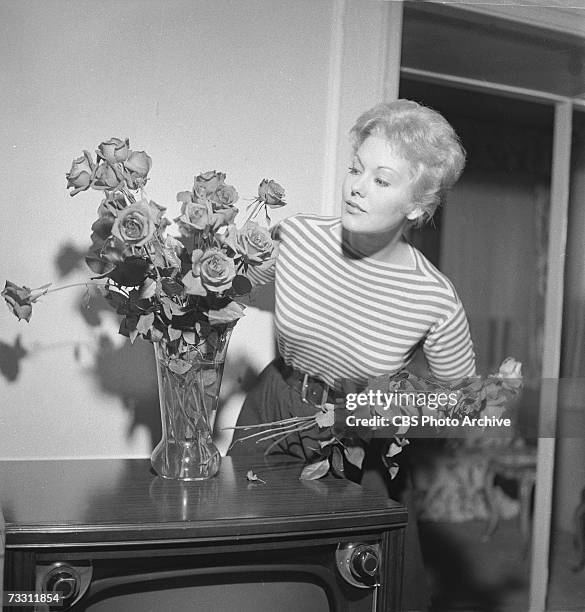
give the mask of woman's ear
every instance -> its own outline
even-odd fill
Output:
[[[415,205],[411,210],[411,211],[406,214],[406,218],[411,221],[413,221],[421,217],[424,213],[423,208],[419,205]]]

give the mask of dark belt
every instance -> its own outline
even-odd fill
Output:
[[[278,361],[277,366],[285,382],[289,386],[300,394],[302,401],[320,407],[326,403],[334,403],[344,395],[330,387],[327,383],[313,376],[309,375],[287,365],[282,361]]]

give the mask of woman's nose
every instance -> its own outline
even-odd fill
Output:
[[[352,195],[358,195],[362,197],[365,195],[366,189],[366,184],[363,175],[359,175],[361,176],[357,176],[352,184],[351,189]]]

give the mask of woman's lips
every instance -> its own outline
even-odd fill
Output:
[[[346,201],[345,203],[346,205],[346,209],[349,213],[354,214],[366,212],[356,203],[350,201]]]

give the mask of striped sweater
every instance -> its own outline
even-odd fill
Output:
[[[442,380],[454,379],[475,374],[475,360],[466,317],[461,303],[451,283],[415,247],[409,246],[415,265],[411,268],[363,258],[353,258],[342,251],[340,219],[302,214],[282,220],[275,230],[275,236],[279,241],[279,257],[272,269],[256,270],[253,280],[265,282],[275,276],[275,325],[279,351],[287,364],[339,388],[341,379],[349,379],[364,385],[370,377],[395,373],[408,364],[417,346],[421,344],[432,373]]]

